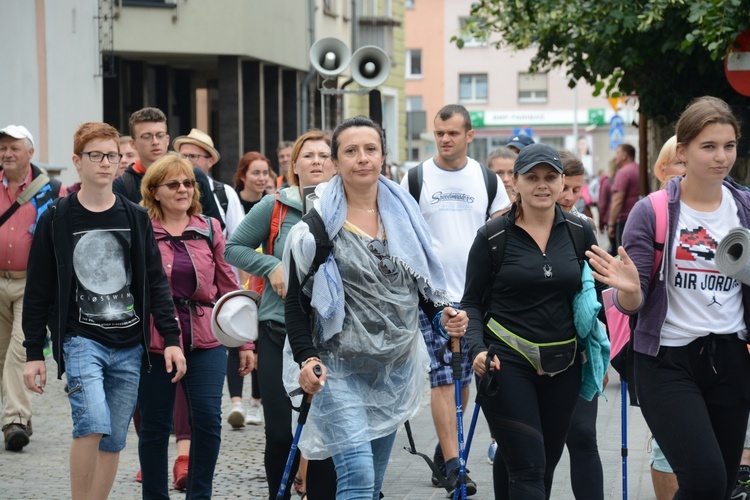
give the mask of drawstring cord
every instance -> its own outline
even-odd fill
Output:
[[[707,351],[708,357],[709,362],[714,374],[718,374],[715,365],[716,343],[716,334],[712,332],[709,335],[703,338],[701,350],[699,351],[699,355],[703,355],[704,351],[708,347]]]

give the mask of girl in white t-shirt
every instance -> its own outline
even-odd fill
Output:
[[[679,488],[674,498],[728,498],[734,486],[750,410],[750,357],[746,344],[750,307],[750,288],[721,273],[715,262],[716,248],[728,231],[737,226],[750,227],[750,193],[725,180],[736,159],[739,125],[729,106],[721,99],[704,97],[691,102],[676,125],[677,158],[686,165],[685,177],[672,179],[668,184],[668,230],[663,260],[655,277],[650,279],[654,258],[655,211],[648,200],[641,200],[630,214],[619,251],[622,261],[616,260],[597,247],[589,252],[597,279],[616,288],[615,302],[622,311],[631,314],[638,313],[638,323],[633,333],[634,379],[639,402],[645,419],[677,476]]]

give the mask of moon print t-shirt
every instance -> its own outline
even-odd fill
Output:
[[[102,212],[90,212],[73,195],[70,208],[73,224],[73,275],[66,331],[66,335],[86,337],[109,347],[128,347],[136,345],[141,341],[140,321],[131,290],[132,281],[131,248],[131,229],[125,208],[118,197],[111,208]]]

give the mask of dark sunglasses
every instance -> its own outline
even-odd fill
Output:
[[[372,253],[379,259],[378,266],[379,271],[387,278],[391,279],[397,275],[398,271],[394,262],[387,254],[387,251],[384,243],[377,238],[370,241],[367,245],[368,250]]]
[[[181,185],[187,189],[194,188],[196,181],[193,179],[187,179],[181,182],[179,181],[172,181],[154,186],[157,188],[164,186],[173,191],[177,191]]]

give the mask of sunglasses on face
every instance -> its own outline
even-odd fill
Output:
[[[181,182],[179,181],[172,181],[154,186],[157,188],[164,186],[173,191],[177,191],[181,185],[188,189],[194,188],[196,181],[193,179],[187,179]]]
[[[367,245],[368,250],[378,258],[378,270],[387,278],[392,279],[397,275],[398,271],[394,262],[387,254],[387,251],[384,243],[377,238],[370,241]]]

